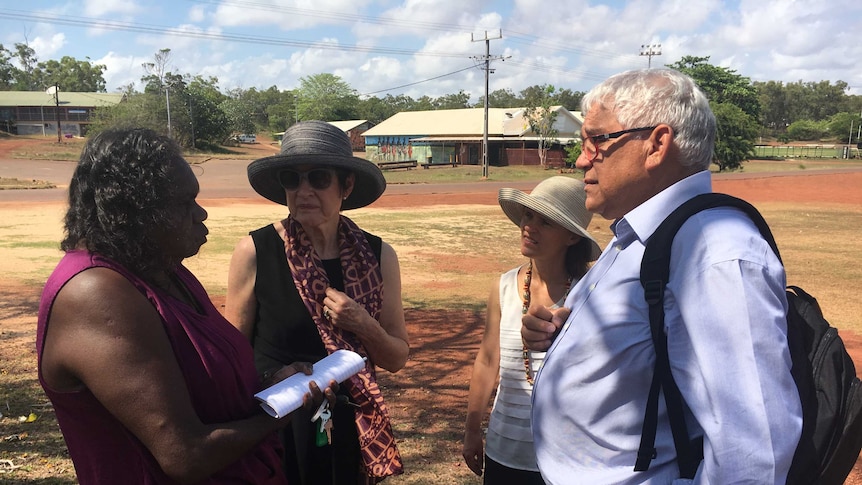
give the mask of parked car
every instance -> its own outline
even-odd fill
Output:
[[[256,135],[254,134],[239,134],[241,135],[237,135],[237,140],[241,143],[246,143],[251,144],[256,143]]]

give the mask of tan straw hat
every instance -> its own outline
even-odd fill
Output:
[[[303,121],[293,125],[285,131],[282,140],[280,154],[259,159],[252,162],[247,168],[249,182],[256,192],[268,199],[283,205],[287,204],[285,191],[280,185],[277,177],[279,171],[301,165],[312,165],[347,170],[355,175],[354,191],[342,202],[342,209],[353,209],[369,205],[382,195],[386,186],[385,178],[377,165],[367,160],[353,156],[351,143],[346,133],[341,129],[327,122],[321,121]]]
[[[498,195],[498,200],[504,212],[512,222],[519,226],[525,207],[558,224],[571,232],[589,240],[591,244],[590,260],[596,260],[601,253],[601,248],[585,228],[589,225],[593,214],[585,208],[586,195],[583,182],[574,178],[562,176],[555,176],[544,180],[537,185],[529,195],[519,190],[511,188],[500,188]]]

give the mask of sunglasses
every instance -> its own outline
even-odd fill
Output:
[[[332,169],[321,169],[319,168],[306,171],[299,171],[291,169],[285,169],[280,171],[277,176],[278,181],[282,188],[289,191],[297,190],[300,186],[303,180],[307,181],[312,188],[318,190],[324,190],[331,186],[335,173]]]

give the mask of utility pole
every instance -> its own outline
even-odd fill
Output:
[[[471,33],[471,42],[485,41],[485,55],[481,57],[473,57],[474,60],[480,60],[484,62],[485,80],[484,93],[484,119],[483,142],[482,164],[483,168],[483,178],[487,179],[489,175],[488,146],[489,91],[489,74],[492,72],[489,66],[491,60],[504,59],[500,56],[490,56],[490,40],[502,39],[502,31],[499,29],[496,37],[489,37],[488,31],[484,31],[484,37],[479,40]]]
[[[648,56],[648,69],[651,68],[651,59],[653,56],[657,56],[661,55],[661,44],[651,44],[647,45],[641,45],[640,56]]]
[[[56,113],[57,131],[58,144],[62,143],[61,134],[60,107],[59,109],[59,87],[57,83],[47,89],[46,92],[47,93],[54,96]],[[44,133],[44,123],[43,124],[43,135]]]

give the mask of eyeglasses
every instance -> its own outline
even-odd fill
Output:
[[[598,156],[598,144],[605,142],[609,140],[618,138],[625,134],[637,132],[654,130],[657,126],[651,126],[649,127],[645,127],[633,128],[605,134],[595,135],[585,137],[583,143],[583,152],[588,161],[592,162]]]
[[[331,184],[335,175],[333,170],[329,169],[313,169],[306,171],[299,171],[291,169],[285,169],[278,172],[277,179],[282,188],[289,191],[297,190],[300,186],[303,180],[307,181],[313,189],[322,190],[327,189]]]

